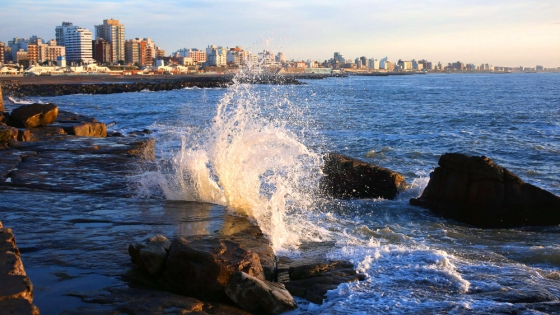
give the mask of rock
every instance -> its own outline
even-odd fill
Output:
[[[0,112],[3,112],[4,110],[4,103],[2,93],[2,86],[0,83]]]
[[[477,226],[482,227],[498,228],[531,225],[555,225],[560,224],[560,197],[530,184],[526,183],[508,170],[496,164],[490,159],[486,157],[471,157],[456,153],[445,153],[439,160],[439,166],[430,175],[430,181],[421,196],[410,200],[411,204],[427,208],[439,215]]]
[[[33,137],[29,129],[18,129],[17,141],[23,141],[21,142],[31,141]]]
[[[263,312],[269,314],[277,314],[291,310],[296,309],[297,305],[293,298],[283,285],[279,283],[269,282],[265,280],[261,280],[248,275],[244,272],[238,271],[231,276],[225,288],[225,294],[238,305],[251,312]]]
[[[290,277],[290,282],[284,282],[285,287],[291,294],[305,299],[317,304],[322,304],[328,290],[336,289],[341,283],[364,280],[366,276],[358,273],[353,269],[353,265],[349,262],[339,261],[334,262],[310,264],[296,267],[290,267],[289,271]]]
[[[375,198],[394,199],[398,193],[406,188],[406,183],[404,177],[400,174],[385,168],[381,167],[339,154],[331,153],[324,156],[325,163],[323,169],[324,176],[320,182],[321,190],[326,194],[336,198],[346,198],[350,197],[359,198]]]
[[[212,239],[195,239],[190,241],[182,237],[172,240],[162,279],[162,284],[173,292],[206,300],[228,300],[223,290],[232,274],[238,271],[242,271],[261,280],[264,280],[263,270],[258,255],[241,247],[237,243],[226,240]]]
[[[46,126],[56,120],[58,113],[58,107],[51,103],[47,104],[34,104],[21,106],[13,110],[12,111],[10,117],[10,125],[15,127],[32,128],[40,126]]]
[[[171,242],[163,235],[157,235],[146,240],[145,244],[141,244],[137,243],[135,246],[129,245],[128,251],[132,262],[148,272],[152,275],[156,275],[160,273],[166,259]]]
[[[13,127],[8,126],[3,124],[0,124],[0,142],[8,142],[9,140],[17,138],[18,134],[18,129]]]
[[[67,133],[61,127],[49,126],[48,127],[34,128],[29,129],[30,132],[34,138],[38,138],[39,140],[57,135],[63,135]]]
[[[20,275],[0,275],[0,301],[4,300],[15,299],[24,299],[32,301],[33,295],[33,287],[28,277]]]
[[[105,124],[100,122],[88,122],[69,126],[63,126],[64,131],[69,135],[104,138],[107,137],[107,128]]]
[[[505,287],[500,290],[481,293],[473,294],[479,298],[490,299],[498,302],[509,303],[530,303],[551,302],[558,301],[558,298],[551,293],[547,290],[543,288],[509,287]]]
[[[39,309],[35,306],[29,301],[25,299],[11,299],[9,300],[0,300],[0,314],[27,315],[39,315]]]

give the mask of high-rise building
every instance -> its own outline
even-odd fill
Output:
[[[227,64],[227,48],[219,47],[214,46],[216,45],[209,45],[206,49],[207,60],[206,62],[208,66],[215,66],[219,67],[228,65]]]
[[[64,40],[66,51],[66,60],[72,62],[80,62],[89,63],[93,61],[92,54],[92,33],[87,29],[76,26],[73,26],[66,29],[64,36]]]
[[[4,42],[0,42],[0,64],[4,64],[5,62],[5,54],[6,46]]]
[[[56,40],[53,39],[45,44],[38,43],[38,61],[42,63],[48,61],[52,62],[56,62],[58,56],[66,56],[66,48],[57,44]]]
[[[369,59],[368,60],[368,69],[373,70],[378,70],[380,68],[380,64],[378,60],[373,58]]]
[[[200,63],[206,62],[207,58],[206,52],[205,51],[194,48],[190,49],[184,48],[176,52],[176,54],[179,54],[179,57],[183,57],[192,58],[193,61]]]
[[[55,31],[55,37],[57,45],[63,46],[67,46],[65,44],[65,34],[67,29],[71,27],[73,27],[73,23],[69,22],[62,22],[62,25],[58,26],[56,26]]]
[[[125,46],[125,29],[124,25],[120,24],[118,20],[111,19],[103,20],[103,24],[95,26],[95,39],[102,38],[106,40],[111,43],[112,55],[112,62],[114,63],[122,60],[124,61],[126,57]]]
[[[137,38],[125,41],[125,61],[130,64],[136,64],[143,66],[152,65],[154,58],[156,49],[155,43],[151,39],[147,38],[142,39]]]
[[[236,48],[231,48],[227,51],[226,62],[229,65],[241,66],[247,62],[247,59],[249,55],[249,53],[238,46],[234,47]]]
[[[111,44],[106,40],[102,38],[97,38],[96,40],[92,41],[92,46],[93,52],[92,50],[93,58],[100,64],[111,63],[113,59],[112,56],[112,51]]]

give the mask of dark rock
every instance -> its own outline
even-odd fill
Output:
[[[138,243],[135,245],[129,245],[128,251],[133,263],[145,270],[152,275],[156,275],[160,273],[168,253],[171,243],[165,236],[159,235],[151,237],[142,244]]]
[[[239,271],[231,276],[225,288],[225,294],[238,305],[251,312],[263,312],[269,314],[277,314],[291,310],[296,309],[297,305],[293,298],[283,285],[279,283],[270,282],[250,276],[243,272]]]
[[[31,141],[33,137],[29,129],[18,129],[17,141],[23,141],[21,142]]]
[[[13,139],[17,138],[18,134],[18,129],[13,127],[8,126],[0,123],[0,142],[7,142],[11,139]]]
[[[421,197],[410,199],[411,204],[427,208],[439,215],[477,226],[484,227],[509,227],[529,225],[555,225],[560,224],[560,197],[530,184],[526,183],[508,170],[496,164],[490,159],[486,157],[469,157],[463,154],[451,153],[446,153],[439,159],[439,166],[430,175],[430,180]]]
[[[52,123],[56,120],[58,113],[58,107],[51,103],[47,104],[33,104],[21,106],[13,110],[12,111],[10,117],[9,124],[15,127],[30,128],[41,126],[46,126]]]
[[[320,182],[321,190],[326,194],[336,198],[346,198],[350,197],[359,198],[375,198],[394,199],[398,193],[406,188],[406,183],[404,177],[400,174],[385,168],[381,167],[339,154],[331,153],[324,156],[325,163],[323,169],[324,176]]]
[[[11,299],[9,300],[0,300],[0,314],[6,315],[10,314],[17,315],[39,315],[39,309],[35,306],[29,301],[25,299]]]
[[[290,267],[290,281],[284,283],[286,288],[291,294],[305,299],[317,304],[322,304],[328,290],[336,289],[341,283],[364,280],[366,276],[358,273],[353,269],[353,265],[349,262],[339,261],[304,265],[296,267]]]
[[[238,271],[242,271],[261,280],[265,280],[261,264],[257,254],[241,247],[236,243],[227,240],[209,239],[195,239],[191,241],[181,237],[173,240],[169,250],[169,254],[165,264],[165,269],[162,279],[162,284],[173,292],[206,300],[228,300],[224,292],[225,286],[233,274]]]
[[[547,290],[543,288],[525,288],[505,287],[500,290],[474,294],[475,295],[480,298],[489,299],[499,302],[510,303],[532,303],[547,302],[558,301],[558,298],[551,293]]]

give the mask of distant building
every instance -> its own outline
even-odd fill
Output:
[[[66,66],[66,57],[64,56],[58,56],[57,59],[57,66],[63,68],[67,67]]]
[[[5,54],[6,46],[4,42],[0,42],[0,64],[4,64],[5,62]]]
[[[362,56],[359,58],[361,62],[361,68],[366,68],[367,66],[367,58],[364,56]]]
[[[122,60],[125,61],[125,26],[119,23],[119,20],[107,19],[103,20],[103,24],[95,26],[95,39],[102,38],[108,41],[111,45],[112,53],[111,52],[112,58],[111,62],[115,63]]]
[[[388,57],[387,57],[380,59],[380,69],[384,69],[388,70],[388,69],[387,65],[390,61]],[[393,67],[394,69],[394,64]]]
[[[165,57],[166,53],[165,54],[165,50],[161,49],[161,47],[156,47],[155,54],[156,59]]]
[[[185,48],[178,51],[177,52],[180,57],[184,57],[191,58],[195,62],[202,63],[206,62],[207,58],[206,52],[205,51],[194,48],[190,49]]]
[[[537,65],[535,68],[536,71],[544,71],[544,67],[540,65]]]
[[[276,57],[276,61],[280,63],[286,63],[287,61],[287,59],[284,53],[283,52],[279,52]]]
[[[143,39],[137,38],[135,39],[127,40],[125,43],[125,62],[131,64],[137,64],[141,66],[149,66],[153,65],[154,55],[153,53],[155,45],[151,39],[147,38]]]
[[[76,62],[80,62],[89,63],[93,61],[92,54],[92,33],[87,29],[74,26],[65,30],[65,34],[64,39],[66,50],[66,57],[67,61]]]
[[[112,54],[112,50],[111,43],[108,41],[102,38],[98,38],[92,42],[92,51],[93,57],[99,64],[112,63],[113,61]]]
[[[227,64],[227,48],[224,48],[220,46],[218,47],[214,45],[209,45],[206,49],[207,60],[206,62],[207,66],[214,66],[219,67],[228,65]]]
[[[230,48],[227,52],[226,59],[226,63],[229,65],[240,66],[245,64],[249,55],[249,53],[238,46],[234,47],[236,48]]]
[[[16,62],[19,63],[19,62],[24,60],[28,60],[28,54],[25,50],[21,49],[19,49],[16,53]]]
[[[338,52],[334,52],[334,61],[340,63],[346,63],[346,61],[343,55]]]
[[[379,60],[372,58],[370,59],[368,59],[368,64],[367,66],[369,70],[378,70],[380,69],[380,65]]]
[[[55,31],[55,37],[57,45],[64,46],[66,46],[65,41],[65,36],[67,29],[73,27],[73,23],[69,22],[62,22],[62,25],[58,26],[56,26]]]

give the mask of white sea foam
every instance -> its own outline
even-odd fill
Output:
[[[40,101],[35,101],[27,99],[18,99],[11,96],[9,96],[8,99],[15,104],[23,104],[21,105],[37,103],[43,103]]]
[[[192,200],[225,205],[229,210],[252,218],[270,239],[275,250],[295,247],[304,239],[315,239],[325,232],[306,221],[306,213],[313,208],[312,196],[320,174],[321,158],[305,146],[297,134],[288,130],[285,114],[290,112],[291,103],[287,102],[286,90],[276,89],[257,92],[254,85],[243,84],[234,79],[234,84],[229,87],[217,106],[217,112],[210,127],[194,135],[183,133],[180,149],[170,154],[166,154],[158,172],[150,173],[139,181],[143,188],[149,190],[155,185],[161,190],[167,199]],[[247,80],[253,75],[251,70],[239,74]]]

